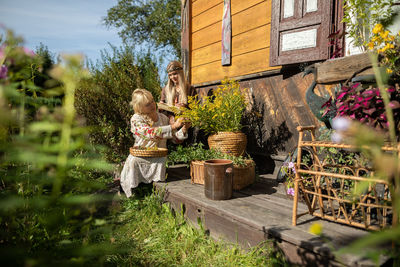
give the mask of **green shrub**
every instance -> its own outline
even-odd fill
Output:
[[[107,149],[103,154],[106,159],[112,162],[120,162],[125,159],[128,154],[128,148],[134,144],[134,138],[130,131],[130,119],[133,114],[133,111],[129,104],[133,90],[137,88],[145,88],[151,92],[156,100],[158,99],[161,91],[157,69],[154,62],[149,54],[140,54],[135,56],[132,51],[132,48],[128,47],[117,49],[113,47],[113,54],[111,57],[107,52],[102,53],[102,59],[95,65],[91,65],[91,69],[92,77],[82,82],[76,92],[76,107],[78,114],[82,115],[86,120],[87,125],[91,126],[95,126],[95,131],[91,133],[90,137],[91,143],[104,145]]]
[[[218,150],[212,149],[206,149],[202,147],[205,146],[201,143],[196,143],[185,147],[181,145],[177,146],[175,150],[170,152],[167,159],[167,166],[179,163],[188,164],[192,161],[200,161],[214,159],[227,159],[232,160],[234,165],[241,166],[246,166],[247,164],[246,160],[250,160],[250,157],[236,156],[224,153]]]

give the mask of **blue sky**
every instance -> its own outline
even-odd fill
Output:
[[[56,54],[63,53],[82,53],[93,61],[100,59],[100,51],[104,49],[110,50],[108,43],[118,47],[123,44],[115,28],[107,29],[102,23],[102,17],[106,16],[107,10],[116,4],[118,0],[0,0],[0,23],[8,29],[13,30],[15,34],[22,36],[25,41],[25,45],[33,50],[42,43],[48,47],[51,52]]]

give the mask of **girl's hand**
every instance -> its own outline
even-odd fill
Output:
[[[177,107],[182,108],[186,107],[186,105],[182,103],[175,103],[176,108]]]
[[[191,126],[191,123],[190,122],[187,122],[183,123],[183,125],[182,129],[183,133],[185,133],[186,134],[188,130]]]
[[[175,130],[181,127],[183,123],[182,120],[182,118],[180,118],[174,122],[171,126],[172,130]]]

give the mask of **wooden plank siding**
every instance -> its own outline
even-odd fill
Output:
[[[220,80],[227,76],[231,78],[280,68],[281,67],[269,67],[269,61],[270,32],[271,14],[271,0],[231,0],[232,26],[232,65],[223,67],[221,64],[221,38],[222,24],[223,0],[197,0],[192,2],[192,6],[191,51],[191,83],[194,85],[212,81]]]

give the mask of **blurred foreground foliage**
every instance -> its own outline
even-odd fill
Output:
[[[389,258],[387,265],[400,266],[400,171],[400,148],[397,124],[398,119],[396,113],[392,110],[400,107],[393,107],[390,102],[390,98],[387,89],[387,77],[382,75],[378,67],[378,60],[377,55],[372,54],[370,58],[372,62],[378,87],[384,103],[389,128],[387,132],[379,131],[357,121],[353,120],[346,123],[347,118],[341,118],[342,122],[338,126],[337,132],[341,137],[344,142],[355,145],[370,161],[374,170],[374,178],[381,179],[387,182],[389,188],[391,205],[393,210],[393,223],[392,227],[371,233],[365,237],[356,240],[350,245],[338,251],[338,255],[345,253],[359,254],[374,260],[377,265],[381,264],[383,254]],[[370,181],[360,182],[354,190],[354,196],[361,198],[365,192],[370,188]],[[388,145],[392,146],[393,151],[390,153],[385,152],[380,148],[384,145]],[[399,90],[398,84],[395,90]]]
[[[84,265],[104,262],[104,254],[113,250],[113,245],[106,239],[110,229],[100,212],[101,203],[107,200],[106,195],[92,194],[104,187],[103,183],[93,180],[88,180],[85,174],[94,169],[106,171],[110,169],[110,165],[100,159],[86,140],[89,131],[76,116],[74,105],[74,95],[77,82],[88,77],[89,71],[82,69],[82,58],[78,56],[65,57],[63,62],[48,73],[46,71],[54,66],[49,60],[46,70],[42,55],[49,55],[47,49],[42,47],[37,54],[21,46],[21,39],[15,38],[10,31],[1,44],[0,66],[5,70],[0,81],[0,153],[1,160],[0,169],[1,174],[0,193],[0,254],[3,265],[46,266],[56,264],[68,265],[77,264]]]

